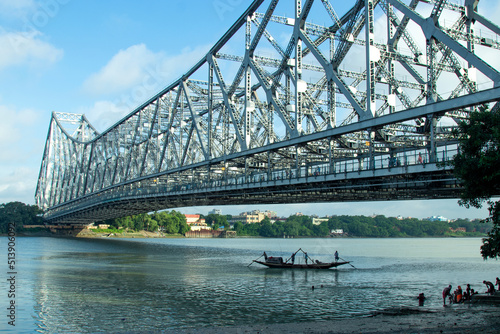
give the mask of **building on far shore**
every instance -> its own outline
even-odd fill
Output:
[[[428,218],[425,220],[431,221],[435,221],[448,222],[450,221],[446,218],[442,216],[433,216]]]
[[[312,220],[312,224],[315,225],[319,225],[323,222],[328,222],[329,219],[327,218],[313,218]]]
[[[241,213],[237,216],[232,216],[230,223],[233,224],[237,222],[241,222],[245,224],[260,223],[264,218],[268,217],[266,214],[262,213],[257,210],[255,210],[251,212],[243,212]]]
[[[191,231],[210,230],[211,230],[211,227],[210,227],[206,224],[205,219],[201,218],[200,215],[196,214],[185,214],[186,220],[187,225],[191,227]]]
[[[343,229],[333,229],[335,230],[331,230],[330,232],[332,235],[336,235],[339,236],[344,234],[344,233]]]
[[[222,215],[222,211],[220,209],[216,209],[214,208],[213,210],[209,211],[208,215],[209,214],[211,214]]]

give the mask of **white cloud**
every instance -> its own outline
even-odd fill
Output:
[[[182,49],[179,54],[168,56],[162,52],[156,53],[150,50],[143,44],[139,44],[120,51],[101,69],[96,73],[92,74],[83,84],[83,91],[96,96],[106,96],[107,100],[98,101],[93,106],[81,109],[79,113],[85,113],[87,117],[98,129],[103,130],[131,112],[136,108],[187,71],[199,61],[208,50],[208,46],[204,46],[193,49]]]
[[[12,169],[6,174],[0,174],[0,203],[5,203],[13,201],[20,201],[29,204],[34,204],[34,198],[36,187],[36,182],[38,174],[38,169],[34,167],[31,168],[19,166],[18,168]]]
[[[53,64],[61,59],[63,55],[63,51],[40,39],[41,33],[34,31],[28,33],[16,32],[5,32],[0,35],[0,43],[3,47],[0,56],[0,69],[1,69],[11,66],[19,65],[42,66],[42,67]]]
[[[5,16],[5,13],[9,13],[9,15],[18,15],[24,13],[29,10],[34,10],[32,9],[36,8],[36,4],[34,0],[0,0],[0,8],[4,14]]]
[[[200,47],[193,50],[189,49],[184,49],[178,55],[168,56],[162,52],[156,53],[150,50],[143,44],[138,44],[130,47],[124,50],[120,50],[99,72],[93,74],[84,82],[83,87],[86,92],[97,95],[105,95],[122,93],[141,86],[149,95],[144,98],[145,100],[154,92],[165,86],[175,79],[177,76],[181,75],[197,62],[204,54],[208,47]]]
[[[5,152],[10,147],[21,139],[26,132],[26,128],[31,126],[38,125],[39,115],[34,111],[29,109],[18,111],[12,109],[5,106],[0,106],[0,152]]]
[[[8,202],[14,200],[18,200],[27,203],[34,203],[34,195],[40,160],[43,150],[44,140],[36,137],[40,135],[40,114],[33,110],[28,109],[22,110],[17,110],[4,106],[0,106],[0,152],[0,203]],[[41,133],[46,133],[45,128]]]
[[[100,71],[92,75],[85,81],[84,86],[85,91],[97,95],[104,95],[117,93],[130,88],[140,83],[140,82],[145,75],[148,68],[159,61],[163,57],[161,53],[155,53],[151,51],[143,44],[139,44],[130,47],[124,50],[120,50]]]

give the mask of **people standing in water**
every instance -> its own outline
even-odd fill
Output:
[[[443,301],[443,306],[447,305],[446,304],[446,297],[449,296],[451,297],[451,293],[452,285],[450,285],[444,289],[442,293]]]

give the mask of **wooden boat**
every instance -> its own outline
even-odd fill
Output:
[[[301,249],[292,254],[293,255],[289,258],[283,261],[283,257],[268,257],[265,252],[261,257],[264,256],[265,260],[260,262],[258,259],[251,261],[271,268],[300,269],[326,269],[335,268],[342,265],[348,264],[351,262],[346,260],[331,262],[321,262],[317,260],[314,260],[308,256],[306,252]],[[296,254],[300,251],[305,255],[306,259],[306,263],[295,263],[294,259]]]

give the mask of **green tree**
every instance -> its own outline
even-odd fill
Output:
[[[28,205],[21,202],[11,202],[4,204],[0,204],[0,233],[8,233],[8,225],[11,223],[15,223],[16,227],[16,231],[22,229],[24,225],[42,225],[43,223],[41,216],[42,210],[35,205]]]
[[[481,250],[482,258],[497,258],[500,254],[500,201],[495,202],[491,198],[500,194],[500,111],[489,111],[482,108],[476,112],[471,112],[468,120],[459,123],[459,130],[454,133],[459,141],[459,151],[452,162],[455,176],[461,181],[463,188],[459,202],[460,206],[481,208],[485,200],[489,206],[489,217],[484,220],[494,225],[489,233],[487,238],[483,239]]]
[[[217,228],[221,226],[224,226],[225,229],[228,229],[228,224],[229,226],[228,220],[226,215],[212,214],[210,214],[205,218],[206,220],[207,225],[211,225],[213,229],[217,229],[213,227],[216,226],[217,226]]]
[[[174,214],[171,214],[166,217],[165,216],[164,224],[165,232],[171,234],[175,234],[179,232],[180,222],[180,220],[178,216]]]

